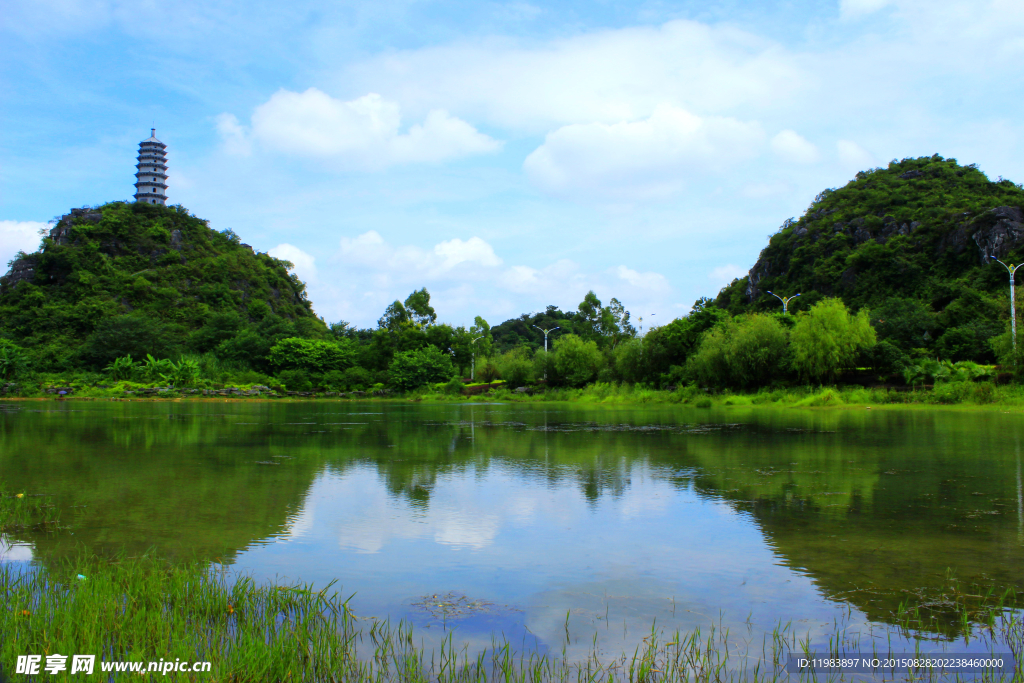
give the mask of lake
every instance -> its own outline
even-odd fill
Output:
[[[962,584],[1024,591],[1024,508],[1021,417],[994,411],[697,409],[684,407],[592,407],[568,404],[425,404],[329,402],[69,402],[0,404],[0,478],[9,490],[51,494],[69,533],[0,539],[4,560],[46,566],[84,551],[104,555],[150,551],[168,558],[210,560],[261,579],[327,584],[335,579],[360,617],[410,621],[426,644],[436,643],[450,629],[470,648],[484,647],[495,632],[531,651],[577,654],[596,647],[609,652],[631,649],[652,629],[728,628],[757,652],[765,635],[776,631],[822,643],[839,625],[870,638],[891,637],[900,603],[930,607],[936,644],[962,634],[963,626],[941,606],[954,578]]]

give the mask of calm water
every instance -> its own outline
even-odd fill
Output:
[[[929,599],[943,591],[950,570],[963,582],[1024,590],[1024,511],[1021,452],[1024,426],[1020,417],[996,412],[768,411],[496,405],[418,405],[333,403],[10,403],[0,406],[0,477],[9,489],[53,494],[74,534],[0,539],[7,560],[47,564],[82,550],[104,554],[152,550],[165,556],[216,560],[256,576],[325,584],[336,578],[359,615],[411,619],[428,641],[450,626],[471,646],[497,632],[538,651],[562,649],[569,615],[569,652],[597,643],[612,650],[636,642],[653,624],[686,630],[715,621],[742,631],[757,643],[781,621],[812,640],[824,637],[839,618],[864,631],[890,623],[900,601]],[[442,617],[419,606],[427,595],[487,603],[469,614]]]

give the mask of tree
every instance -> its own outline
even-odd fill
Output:
[[[581,387],[589,382],[593,381],[604,362],[603,356],[594,340],[586,340],[574,334],[557,338],[554,342],[553,362],[557,377],[553,380],[575,387]]]
[[[430,305],[430,295],[425,287],[411,293],[405,301],[404,307],[408,314],[411,321],[419,327],[426,327],[434,324],[437,317],[435,311]]]
[[[330,340],[312,340],[293,337],[281,340],[270,349],[268,359],[273,366],[282,370],[291,369],[300,369],[308,372],[323,373],[332,370],[343,370],[353,365],[355,353],[352,343],[348,339]]]
[[[396,353],[389,367],[389,383],[396,389],[400,391],[408,391],[429,384],[447,381],[452,377],[454,372],[450,356],[430,345],[421,349]]]
[[[702,337],[695,353],[688,359],[686,367],[690,376],[705,384],[749,388],[766,384],[784,373],[787,353],[787,331],[775,315],[755,313],[747,315],[738,316],[708,330]]]
[[[500,356],[497,365],[501,377],[506,381],[506,385],[510,388],[516,388],[525,385],[532,377],[533,366],[527,347],[519,347],[510,350]]]
[[[175,346],[170,328],[157,320],[152,318],[138,315],[127,315],[102,320],[84,343],[81,354],[83,361],[97,368],[105,367],[119,357],[130,355],[143,358],[148,353],[165,358],[171,355]]]
[[[835,380],[843,370],[852,366],[860,351],[876,344],[876,334],[870,323],[867,309],[863,309],[855,316],[851,316],[849,311],[839,298],[822,299],[807,311],[798,314],[791,335],[791,344],[794,368],[805,378],[816,381]]]

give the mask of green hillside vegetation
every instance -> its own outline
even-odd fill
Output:
[[[18,382],[4,391],[31,395],[62,382],[79,392],[105,382],[108,396],[142,384],[167,386],[175,391],[201,387],[271,385],[275,390],[455,395],[476,391],[465,384],[503,382],[507,392],[520,387],[552,396],[593,387],[629,387],[629,391],[594,390],[598,395],[638,396],[634,389],[676,391],[674,400],[694,400],[710,392],[779,392],[803,402],[805,386],[858,385],[886,391],[935,385],[944,402],[1000,400],[991,383],[1010,381],[1024,362],[1014,354],[1010,336],[1007,273],[992,257],[1008,261],[1024,257],[1024,189],[1008,180],[990,181],[980,170],[937,156],[905,160],[862,173],[844,187],[820,193],[801,218],[784,222],[746,278],[735,280],[714,298],[699,298],[689,314],[641,334],[626,307],[614,297],[606,305],[590,291],[573,311],[551,307],[491,326],[479,315],[469,327],[439,322],[425,287],[389,305],[373,329],[360,329],[343,321],[327,325],[317,318],[289,264],[252,251],[232,232],[217,233],[182,208],[116,203],[62,218],[37,253],[18,258],[0,285],[0,379]],[[788,315],[772,293],[793,297]],[[545,353],[543,330],[550,330]]]
[[[0,338],[21,348],[25,364],[48,371],[100,370],[120,356],[171,358],[187,353],[207,354],[239,366],[269,369],[269,350],[277,340],[293,337],[316,339],[328,336],[327,326],[315,316],[301,281],[287,272],[291,264],[254,251],[231,231],[217,232],[182,208],[116,201],[91,210],[77,209],[59,220],[34,254],[20,254],[0,283]]]
[[[1024,189],[1008,180],[991,181],[979,170],[936,155],[890,163],[888,167],[861,173],[843,188],[821,192],[800,219],[787,221],[771,239],[747,277],[736,280],[719,294],[714,303],[733,314],[779,310],[781,304],[769,291],[785,296],[801,295],[790,303],[793,311],[805,310],[824,297],[837,297],[853,310],[868,309],[878,336],[907,354],[961,361],[996,362],[992,339],[1004,332],[1008,314],[1008,273],[991,256],[1005,261],[1021,259],[1024,242]]]

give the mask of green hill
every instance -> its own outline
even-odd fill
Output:
[[[979,169],[937,155],[893,162],[888,167],[860,173],[844,187],[821,192],[799,220],[788,220],[772,238],[747,276],[734,281],[717,295],[716,305],[733,313],[776,310],[782,306],[768,291],[785,296],[802,295],[791,303],[792,310],[805,309],[823,297],[839,297],[854,310],[868,307],[878,335],[903,348],[933,349],[947,359],[992,360],[988,339],[1003,331],[1008,314],[1008,273],[988,257],[1018,262],[1024,255],[1024,189],[1008,180],[990,181]]]
[[[166,356],[185,350],[204,352],[227,342],[233,348],[221,348],[222,355],[246,361],[264,356],[269,343],[288,336],[320,337],[326,334],[326,326],[313,312],[302,282],[288,272],[289,264],[244,245],[232,231],[217,232],[182,208],[136,203],[113,202],[94,209],[76,209],[59,220],[34,254],[20,254],[5,277],[0,278],[0,336],[26,349],[37,368],[68,369],[83,365],[101,367],[116,357],[130,352],[137,358],[147,353]]]

